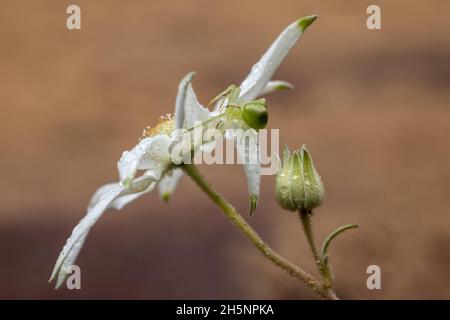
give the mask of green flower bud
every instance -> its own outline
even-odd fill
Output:
[[[261,99],[253,101],[248,102],[243,106],[242,113],[242,117],[246,124],[250,127],[256,130],[262,129],[266,127],[268,120],[268,112],[267,112],[265,99]]]
[[[312,156],[304,146],[300,149],[291,154],[286,146],[283,156],[283,162],[282,166],[278,172],[276,179],[276,199],[279,205],[284,209],[291,211],[298,211],[302,213],[309,213],[321,204],[324,198],[325,193],[323,184],[313,164]]]

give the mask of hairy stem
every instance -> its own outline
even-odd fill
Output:
[[[194,165],[190,164],[185,164],[181,167],[209,197],[213,202],[221,208],[224,214],[232,223],[236,227],[242,232],[261,253],[276,265],[293,277],[303,282],[315,292],[325,299],[336,300],[338,299],[332,291],[323,287],[322,284],[311,275],[280,255],[268,246],[257,233],[236,210],[229,202],[212,188],[210,184],[207,183]]]
[[[323,282],[323,286],[326,288],[330,288],[332,284],[331,283],[332,279],[331,279],[329,271],[323,263],[322,258],[319,253],[319,252],[315,243],[312,225],[312,212],[300,212],[299,214],[307,240],[309,246],[315,261],[315,263],[320,274]]]
[[[315,260],[316,264],[320,263],[320,258],[317,247],[316,247],[313,234],[312,228],[312,224],[311,213],[306,212],[302,212],[301,214],[300,212],[300,217],[303,227],[307,240],[309,246]]]

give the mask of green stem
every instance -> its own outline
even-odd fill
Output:
[[[322,259],[316,246],[313,233],[312,222],[312,212],[300,212],[299,214],[303,227],[307,240],[309,246],[315,261],[315,263],[320,274],[323,282],[323,286],[326,288],[330,288],[332,284],[332,281],[329,270],[327,268],[323,263]]]
[[[315,292],[325,299],[336,300],[338,299],[333,291],[324,288],[321,283],[308,273],[277,253],[267,245],[257,233],[236,210],[226,199],[219,194],[207,183],[194,165],[190,164],[185,164],[181,167],[209,197],[213,202],[221,208],[224,214],[251,242],[261,253],[276,265],[295,278],[303,282]]]
[[[321,259],[317,248],[315,244],[312,228],[312,224],[311,213],[307,212],[300,212],[300,217],[304,230],[307,240],[309,246],[315,260],[316,264],[319,264]]]

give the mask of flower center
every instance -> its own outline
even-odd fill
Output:
[[[169,136],[170,136],[174,129],[174,118],[171,114],[167,114],[160,117],[158,122],[157,125],[153,127],[147,126],[143,131],[141,139],[142,139],[154,136],[159,134],[163,134]]]

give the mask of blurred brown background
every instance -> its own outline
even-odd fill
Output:
[[[108,211],[93,230],[77,262],[82,268],[82,290],[55,290],[47,281],[58,253],[75,224],[84,214],[89,198],[99,185],[117,179],[116,163],[122,151],[135,145],[143,127],[155,123],[159,115],[173,110],[178,81],[190,70],[198,71],[194,85],[200,100],[205,103],[230,83],[239,83],[283,28],[297,18],[314,13],[320,16],[285,60],[275,77],[295,83],[297,90],[270,95],[270,128],[280,128],[281,142],[296,147],[307,144],[326,185],[327,199],[316,215],[317,238],[324,238],[331,229],[346,223],[358,223],[362,228],[344,235],[332,245],[331,254],[339,297],[351,299],[450,298],[450,166],[449,136],[450,132],[450,54],[449,23],[450,2],[440,1],[235,1],[1,1],[0,6],[0,117],[2,153],[0,159],[0,298],[127,298],[150,299],[173,298],[235,298],[300,299],[317,297],[264,259],[186,177],[169,204],[164,204],[154,192],[120,211]],[[280,211],[273,198],[274,176],[262,178],[262,200],[251,223],[274,248],[313,273],[313,264],[296,216]],[[201,168],[214,185],[242,211],[247,212],[247,190],[242,169],[236,165]],[[67,5],[79,4],[82,11],[82,31],[68,31],[65,26]],[[366,27],[366,9],[369,4],[381,5],[383,31],[369,31]],[[366,268],[373,263],[382,268],[382,290],[370,292],[366,287]]]

